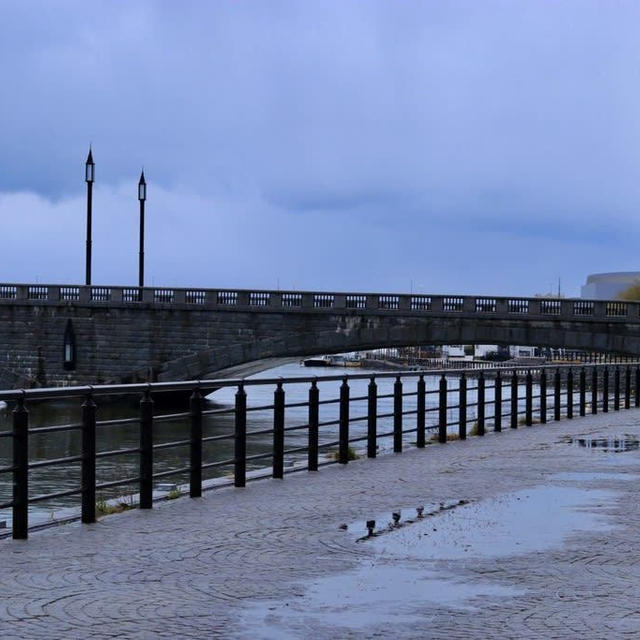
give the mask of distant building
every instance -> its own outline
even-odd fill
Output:
[[[592,274],[587,277],[586,284],[581,287],[581,297],[588,299],[614,299],[627,288],[632,285],[640,282],[640,272],[614,272],[610,273]]]

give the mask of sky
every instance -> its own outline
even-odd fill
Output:
[[[588,273],[640,270],[640,4],[635,0],[268,0],[130,0],[126,1],[0,0],[0,218],[2,222],[1,282],[84,283],[86,204],[84,162],[91,143],[96,167],[93,200],[93,284],[137,284],[138,244],[137,182],[143,166],[147,180],[145,265],[146,283],[153,286],[525,295],[561,290],[566,295],[578,295]]]

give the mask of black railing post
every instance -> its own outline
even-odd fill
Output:
[[[598,414],[598,370],[597,365],[592,366],[591,387],[591,414]]]
[[[458,426],[458,431],[459,439],[465,440],[467,436],[467,378],[463,369],[459,379]]]
[[[393,437],[393,447],[395,453],[402,453],[403,425],[403,386],[400,376],[397,376],[394,384],[393,393],[394,400]]]
[[[439,412],[438,435],[438,439],[439,443],[447,443],[447,381],[443,373],[439,382]]]
[[[517,371],[515,368],[512,373],[511,380],[511,393],[510,402],[511,406],[510,425],[511,429],[517,429],[518,425],[518,378]]]
[[[567,419],[573,419],[573,370],[571,366],[567,371]]]
[[[426,386],[423,375],[421,373],[417,385],[417,423],[416,444],[417,448],[425,448],[426,421]]]
[[[153,409],[154,403],[150,392],[150,388],[146,388],[140,401],[140,489],[140,509],[151,509],[153,505]]]
[[[374,375],[372,376],[368,386],[368,402],[367,425],[367,456],[370,458],[375,458],[377,454],[377,386]]]
[[[13,539],[28,539],[28,498],[29,494],[28,485],[29,446],[28,425],[28,412],[24,404],[24,393],[18,400],[13,413],[13,482],[12,535]]]
[[[561,369],[557,368],[554,375],[554,420],[558,422],[561,418],[561,375],[560,370]]]
[[[347,464],[349,460],[349,388],[347,378],[345,376],[340,387],[339,418],[339,450],[338,454],[340,464]]]
[[[319,391],[316,380],[313,380],[309,390],[308,401],[308,419],[309,423],[308,442],[308,471],[318,471],[319,422]]]
[[[603,375],[603,390],[602,411],[607,413],[609,409],[609,371],[608,366],[605,365]]]
[[[614,373],[614,410],[619,412],[620,406],[620,367],[616,365]]]
[[[525,422],[526,426],[531,426],[533,421],[532,412],[532,403],[533,390],[532,375],[531,370],[527,370],[525,381],[526,390],[525,413]]]
[[[199,387],[195,387],[190,399],[190,498],[201,497],[202,493],[202,398]]]
[[[82,405],[82,467],[81,472],[82,482],[81,522],[86,523],[94,523],[96,519],[96,406],[90,391]]]
[[[273,478],[282,479],[284,475],[284,441],[285,433],[284,429],[285,421],[285,392],[282,385],[282,380],[279,380],[274,395],[274,416],[273,439],[273,467],[272,474]]]
[[[547,424],[547,377],[546,370],[542,368],[540,375],[540,381],[539,385],[540,389],[540,405],[539,403],[540,420],[541,424]]]
[[[477,384],[477,436],[485,436],[485,382],[484,373],[480,371]]]
[[[235,414],[234,437],[234,486],[240,488],[246,486],[246,446],[247,396],[242,383],[241,382],[235,395]]]
[[[635,407],[640,407],[640,365],[636,365],[635,372],[635,389],[634,391]]]
[[[631,391],[631,370],[629,365],[625,365],[625,381],[624,404],[624,409],[630,409]]]
[[[579,377],[579,416],[586,416],[586,373],[583,365],[580,370]]]
[[[501,432],[502,428],[502,378],[499,369],[496,373],[494,392],[494,431]]]

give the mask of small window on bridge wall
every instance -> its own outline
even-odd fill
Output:
[[[63,366],[65,370],[74,370],[76,367],[76,348],[75,335],[71,319],[68,319],[66,326],[64,335],[63,356]]]

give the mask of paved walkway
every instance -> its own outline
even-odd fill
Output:
[[[152,511],[136,511],[105,517],[93,526],[74,524],[34,533],[29,541],[0,541],[0,638],[65,638],[335,638],[615,638],[640,635],[640,568],[638,556],[640,450],[612,455],[567,444],[564,436],[587,433],[640,434],[640,411],[632,410],[520,429],[378,458],[288,476],[282,481],[269,480],[252,483],[244,490],[225,488],[206,493],[202,500],[183,498],[160,505]],[[472,543],[463,555],[443,560],[418,554],[380,551],[380,547],[421,522],[358,544],[358,532],[339,525],[391,513],[396,508],[470,500],[475,507],[525,489],[551,485],[597,498],[573,513],[577,522],[592,519],[559,541],[538,539],[535,526],[547,521],[544,509],[522,542],[539,541],[544,549],[517,549],[517,539],[496,555],[480,553]],[[431,518],[435,526],[448,517],[449,530],[464,535],[468,514],[460,507]],[[479,545],[494,543],[495,521],[480,538]]]

